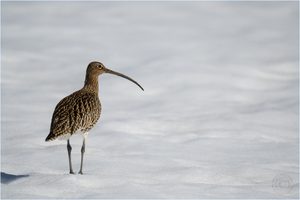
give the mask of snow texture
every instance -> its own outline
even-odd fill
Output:
[[[298,13],[298,2],[2,2],[2,43],[1,88],[2,92],[1,127],[1,197],[38,199],[51,198],[161,198],[207,198],[299,198],[299,137],[298,133],[299,107]],[[44,142],[49,131],[50,121],[55,105],[65,96],[82,87],[87,64],[94,60],[101,61],[109,68],[126,74],[137,80],[144,88],[144,92],[127,80],[108,74],[100,76],[100,97],[103,108],[100,120],[87,139],[84,175],[68,175],[68,167],[66,141]],[[82,138],[78,135],[71,138],[74,171],[79,171]]]

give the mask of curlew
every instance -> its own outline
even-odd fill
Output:
[[[137,85],[143,90],[144,90],[141,85],[131,78],[123,74],[116,72],[105,67],[102,63],[94,61],[89,64],[86,71],[86,75],[84,84],[83,88],[62,99],[55,108],[52,118],[50,128],[50,132],[45,141],[51,141],[57,139],[62,139],[67,140],[67,147],[69,163],[70,174],[74,174],[73,167],[72,169],[71,154],[72,148],[70,144],[70,138],[73,134],[78,133],[83,134],[83,141],[81,149],[81,163],[80,167],[79,174],[83,174],[83,159],[85,151],[85,146],[86,140],[88,133],[93,127],[97,122],[100,116],[101,112],[101,105],[98,94],[98,76],[105,73],[113,74],[122,77],[131,81]]]

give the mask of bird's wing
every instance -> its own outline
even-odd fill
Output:
[[[55,139],[60,136],[68,133],[72,134],[79,130],[88,131],[97,121],[99,119],[101,108],[100,102],[98,97],[96,94],[87,92],[78,91],[61,100],[57,105],[54,111],[52,118],[49,137]]]

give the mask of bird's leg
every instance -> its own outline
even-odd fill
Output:
[[[80,171],[77,173],[82,174],[83,174],[82,170],[83,166],[83,158],[85,151],[85,142],[86,136],[83,137],[83,142],[81,150],[81,160]]]
[[[71,154],[72,148],[70,144],[69,139],[67,141],[67,148],[68,152],[69,164],[70,174],[74,174],[72,167],[71,158]]]

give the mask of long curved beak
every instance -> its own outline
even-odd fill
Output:
[[[129,80],[137,85],[144,91],[143,87],[141,85],[131,78],[121,73],[117,72],[114,71],[109,69],[105,68],[105,73],[108,73],[116,75],[124,78],[128,80]]]

